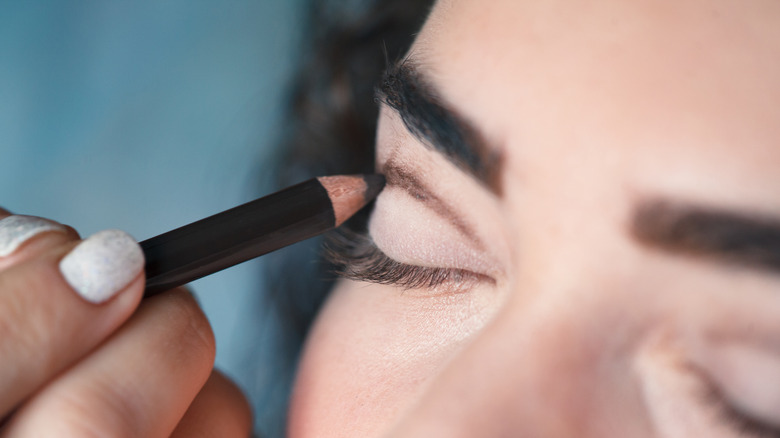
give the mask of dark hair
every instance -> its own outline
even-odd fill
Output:
[[[289,113],[273,171],[276,189],[316,176],[373,172],[373,148],[378,110],[374,90],[387,66],[404,55],[431,8],[433,0],[310,0],[310,13],[306,27],[308,33],[290,103]],[[300,348],[312,322],[333,284],[332,268],[321,256],[321,239],[312,239],[267,256],[263,260],[267,294],[258,305],[263,311],[259,317],[274,321],[254,346],[262,346],[264,351],[255,351],[249,359],[247,372],[253,376],[247,389],[255,407],[256,426],[262,437],[283,436],[287,404]]]

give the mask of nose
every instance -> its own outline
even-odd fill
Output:
[[[393,437],[512,437],[541,438],[640,437],[653,436],[644,412],[641,394],[633,378],[630,353],[631,325],[626,323],[624,313],[604,294],[584,290],[579,293],[567,292],[540,294],[546,298],[535,303],[508,303],[494,319],[437,378],[418,404],[394,429]]]

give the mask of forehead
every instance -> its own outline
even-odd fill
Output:
[[[629,180],[655,179],[662,170],[669,184],[697,187],[733,181],[720,196],[732,196],[736,202],[745,201],[746,191],[764,198],[767,185],[780,189],[776,168],[780,161],[780,22],[780,2],[772,0],[599,1],[541,0],[522,1],[512,0],[440,0],[411,51],[450,102],[484,130],[493,143],[507,149],[508,170],[535,160],[556,161],[549,164],[563,166],[595,162],[621,170]],[[764,176],[757,184],[756,172]]]

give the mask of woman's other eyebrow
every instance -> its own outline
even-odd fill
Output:
[[[780,220],[660,200],[653,200],[642,203],[635,211],[631,225],[631,232],[638,241],[646,245],[666,251],[705,257],[723,261],[730,264],[767,270],[780,273]]]
[[[468,173],[487,186],[491,192],[501,195],[500,174],[503,160],[497,149],[489,147],[478,129],[446,104],[432,85],[411,60],[408,59],[394,65],[387,70],[377,91],[378,98],[399,114],[407,130],[425,145],[440,153],[461,169]]]

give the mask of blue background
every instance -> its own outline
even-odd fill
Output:
[[[302,0],[230,1],[211,2],[186,0],[152,1],[0,1],[0,204],[13,212],[47,217],[71,225],[84,236],[105,228],[121,228],[139,241],[252,199],[268,191],[261,165],[268,164],[279,130],[301,40],[304,6]],[[217,340],[217,365],[240,382],[248,351],[257,345],[243,334],[258,333],[257,309],[252,305],[263,292],[259,261],[253,261],[198,281],[192,285],[213,326]]]

